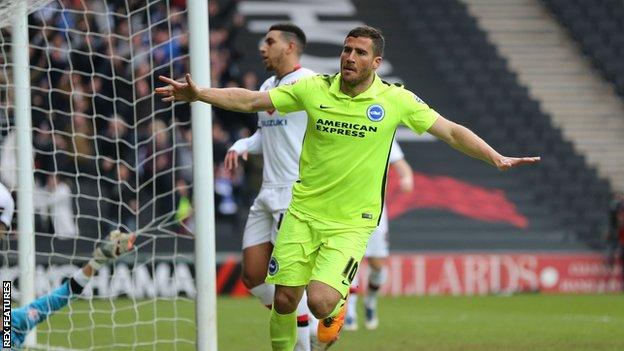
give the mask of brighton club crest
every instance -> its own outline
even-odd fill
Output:
[[[385,112],[382,106],[378,104],[374,104],[369,106],[366,112],[367,116],[370,120],[374,122],[378,122],[382,120],[384,118]]]
[[[270,262],[269,260],[268,271],[269,275],[273,276],[274,275],[278,272],[279,268],[279,265],[275,257],[271,257]]]

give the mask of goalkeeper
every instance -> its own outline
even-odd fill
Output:
[[[69,302],[81,294],[85,286],[100,268],[124,254],[134,249],[135,234],[128,234],[115,230],[110,233],[103,242],[99,242],[93,253],[93,257],[68,280],[51,292],[36,299],[26,306],[15,309],[11,311],[11,344],[12,348],[20,348],[29,332],[37,325],[48,318],[52,314],[66,306]]]

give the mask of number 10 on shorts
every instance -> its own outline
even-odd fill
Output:
[[[343,271],[342,275],[347,278],[349,284],[352,282],[357,272],[358,266],[358,262],[352,257],[351,257],[348,262]]]

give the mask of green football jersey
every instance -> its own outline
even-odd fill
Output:
[[[397,125],[403,124],[419,134],[427,131],[439,115],[414,94],[401,86],[387,83],[376,76],[372,85],[365,91],[353,98],[340,91],[341,77],[337,74],[332,76],[320,75],[303,79],[291,85],[281,86],[268,91],[274,107],[282,114],[303,110],[307,111],[308,121],[301,152],[299,168],[299,180],[295,183],[290,208],[312,217],[358,226],[377,226],[381,214],[390,149]]]

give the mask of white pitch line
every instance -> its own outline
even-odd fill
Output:
[[[31,350],[35,351],[38,350],[59,351],[81,351],[79,350],[67,348],[59,347],[48,345],[42,345],[38,344],[28,348]]]

